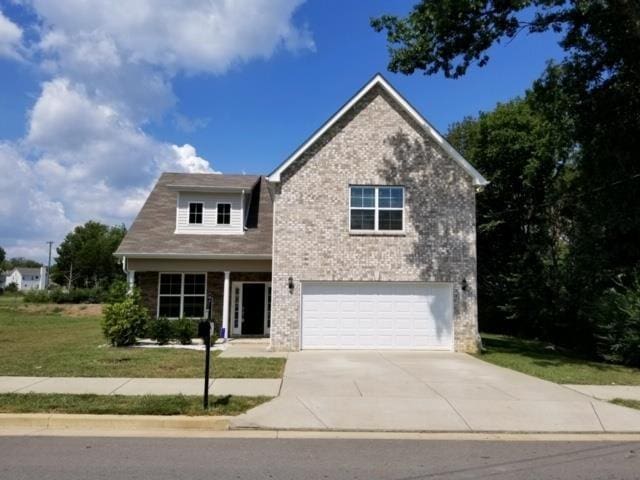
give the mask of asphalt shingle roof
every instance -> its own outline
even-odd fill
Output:
[[[116,252],[116,255],[146,254],[205,255],[272,255],[272,223],[273,213],[271,192],[265,177],[250,175],[193,174],[175,173],[164,173],[159,179]],[[175,234],[176,220],[176,194],[175,186],[231,188],[243,188],[252,193],[247,220],[247,228],[243,235],[209,235]]]

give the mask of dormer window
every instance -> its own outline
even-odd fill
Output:
[[[203,224],[203,203],[199,202],[190,202],[189,205],[189,224]]]
[[[228,225],[231,223],[231,204],[227,203],[217,203],[217,224]]]

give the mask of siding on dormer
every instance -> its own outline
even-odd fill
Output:
[[[242,234],[244,230],[243,194],[239,193],[222,193],[180,192],[178,194],[176,228],[176,233],[201,234]],[[203,224],[189,224],[189,204],[195,202],[203,202]],[[231,215],[230,224],[217,225],[217,203],[226,203],[231,204]]]

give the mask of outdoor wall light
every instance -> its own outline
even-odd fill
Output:
[[[292,279],[291,275],[288,279],[288,286],[290,293],[293,293],[294,287],[293,277]]]
[[[468,283],[466,279],[467,278],[463,278],[461,282],[461,287],[462,291],[467,291],[469,287]]]

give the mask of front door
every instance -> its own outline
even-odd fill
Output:
[[[243,290],[242,295],[242,306],[243,312],[242,335],[264,335],[265,309],[265,295],[266,285],[263,283],[244,283],[242,286]]]

